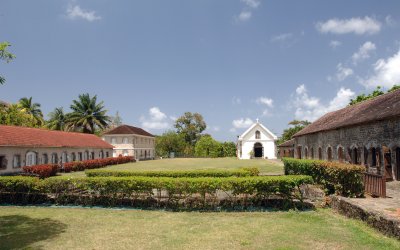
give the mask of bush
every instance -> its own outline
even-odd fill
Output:
[[[186,170],[178,171],[126,171],[104,170],[90,170],[84,171],[88,177],[107,177],[111,176],[118,177],[141,176],[154,177],[173,177],[171,178],[188,177],[192,178],[199,177],[228,177],[235,176],[239,177],[252,176],[258,176],[260,172],[258,168],[242,168],[238,170],[200,170],[184,171]]]
[[[36,175],[40,177],[41,178],[45,178],[56,175],[58,170],[58,166],[55,164],[42,164],[44,165],[27,166],[23,167],[23,171],[26,173]]]
[[[33,177],[0,177],[0,194],[13,192],[32,193],[39,192],[48,196],[47,202],[59,204],[102,205],[113,206],[117,205],[146,206],[169,207],[180,208],[184,207],[197,208],[224,206],[224,205],[235,206],[239,205],[250,206],[259,204],[258,201],[265,202],[267,198],[279,196],[283,200],[291,202],[297,198],[301,199],[301,195],[297,190],[300,185],[313,182],[310,176],[271,176],[215,178],[205,177],[199,178],[137,177],[104,177],[82,178],[55,177],[40,180]]]
[[[283,158],[285,174],[290,175],[308,175],[312,177],[315,183],[320,184],[324,187],[326,193],[331,194],[335,193],[347,197],[362,197],[364,193],[363,180],[363,174],[365,171],[365,167],[358,165],[347,164],[335,162],[329,162],[317,160],[311,160],[287,158]]]
[[[100,159],[97,159],[81,161],[72,162],[64,163],[64,172],[79,171],[85,170],[86,169],[90,169],[101,168],[107,166],[126,163],[135,161],[134,157],[128,156],[121,156],[117,157]]]

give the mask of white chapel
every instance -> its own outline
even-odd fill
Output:
[[[241,135],[238,137],[237,148],[237,155],[239,159],[249,159],[253,158],[270,159],[276,159],[276,148],[275,141],[277,140],[277,136],[275,135],[258,121],[258,118],[257,121]]]

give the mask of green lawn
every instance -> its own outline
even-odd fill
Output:
[[[241,167],[259,167],[262,174],[283,174],[283,163],[277,160],[264,160],[260,159],[254,160],[239,160],[235,158],[177,158],[173,159],[166,159],[143,161],[112,166],[103,169],[122,170],[183,170],[206,169],[237,169]],[[84,172],[69,173],[64,175],[80,176],[84,176]]]
[[[23,248],[44,249],[231,249],[386,249],[400,249],[400,242],[395,239],[386,237],[358,221],[349,219],[334,213],[329,209],[321,209],[316,211],[298,212],[291,211],[286,212],[180,212],[78,208],[50,207],[0,207],[0,249],[19,249]]]

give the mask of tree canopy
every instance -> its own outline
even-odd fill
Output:
[[[3,42],[1,43],[0,44],[0,60],[2,60],[6,62],[7,63],[14,59],[15,57],[15,55],[11,53],[6,49],[12,45],[8,42]],[[4,77],[0,75],[0,85],[1,85],[5,83],[5,79]]]
[[[174,126],[177,130],[178,133],[183,135],[185,139],[185,140],[189,145],[194,146],[199,138],[201,133],[207,128],[205,127],[207,127],[202,115],[198,113],[185,112],[182,116],[177,119]]]
[[[173,152],[177,154],[182,153],[185,147],[185,141],[183,135],[179,134],[174,131],[168,131],[159,136],[156,137],[156,147],[155,145],[156,152],[158,156],[167,157],[169,156],[171,152]]]
[[[375,90],[369,94],[368,95],[364,94],[364,93],[357,96],[353,99],[351,99],[349,105],[353,105],[373,98],[382,95],[386,93],[383,91],[381,86],[377,86]],[[400,89],[400,85],[395,85],[387,91],[387,93],[392,92],[398,89]]]
[[[311,123],[310,121],[304,120],[298,121],[300,120],[294,120],[288,123],[289,126],[290,127],[284,130],[282,135],[277,141],[277,145],[278,145],[286,141],[291,139],[294,134],[295,134]]]
[[[31,116],[35,120],[37,125],[41,127],[44,123],[43,114],[41,110],[41,104],[37,103],[35,103],[32,101],[32,97],[26,98],[28,97],[24,97],[20,99],[18,105],[21,110],[22,111]]]

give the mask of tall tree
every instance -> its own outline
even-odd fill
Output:
[[[21,126],[32,127],[37,127],[37,121],[34,119],[32,115],[26,113],[25,111],[21,110],[20,106],[17,104],[9,104],[0,108],[0,124],[5,125]]]
[[[2,42],[1,44],[0,42],[0,60],[2,60],[6,62],[7,63],[11,61],[11,60],[15,58],[15,55],[11,53],[6,49],[10,46],[11,46],[10,43],[6,42]],[[0,85],[4,84],[5,83],[5,79],[4,77],[0,75]]]
[[[97,95],[91,98],[89,93],[79,95],[78,100],[73,100],[73,103],[70,107],[72,112],[68,114],[67,119],[67,130],[80,130],[85,133],[89,133],[94,134],[97,129],[105,129],[110,121],[110,117],[106,115],[107,111],[104,108],[103,101],[97,103]]]
[[[177,130],[177,132],[183,135],[185,139],[185,140],[190,146],[194,147],[201,134],[206,128],[207,127],[202,115],[198,113],[185,112],[182,116],[177,119],[174,126]]]
[[[40,108],[41,108],[41,105],[39,103],[35,103],[32,101],[32,97],[26,98],[28,97],[24,97],[20,99],[18,105],[19,106],[21,110],[30,115],[36,120],[38,126],[44,125],[43,124],[44,122],[43,118],[43,114]]]
[[[185,141],[182,135],[177,133],[174,131],[168,131],[159,136],[157,136],[155,142],[155,148],[158,156],[167,157],[169,156],[172,151],[178,155],[182,155],[184,152],[185,145]]]
[[[201,136],[201,137],[197,142],[195,148],[195,155],[199,157],[210,157],[214,158],[218,157],[222,157],[224,153],[223,148],[221,143],[215,140],[209,135],[204,135],[206,136]]]
[[[277,145],[278,145],[286,141],[291,139],[293,135],[301,130],[308,125],[312,123],[310,121],[304,120],[298,121],[300,120],[294,120],[288,123],[289,126],[290,127],[284,130],[282,135],[277,141]]]
[[[47,121],[46,126],[48,128],[52,130],[61,130],[61,131],[65,130],[66,120],[66,115],[64,112],[62,107],[57,107],[59,108],[55,108],[54,111],[50,112],[48,115],[50,119]]]

